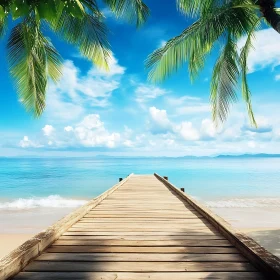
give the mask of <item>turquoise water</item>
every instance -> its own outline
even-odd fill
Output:
[[[16,199],[37,198],[43,198],[56,195],[65,198],[88,199],[100,194],[117,182],[119,177],[124,177],[131,173],[147,174],[156,172],[162,175],[168,176],[170,181],[179,187],[184,187],[186,191],[193,196],[203,200],[209,200],[223,198],[258,198],[263,197],[280,198],[280,158],[205,158],[197,159],[149,158],[81,158],[25,159],[13,158],[7,159],[1,158],[0,163],[0,197],[2,201],[12,201]]]

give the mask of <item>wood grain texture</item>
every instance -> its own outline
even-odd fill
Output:
[[[25,270],[14,278],[18,280],[31,279],[62,279],[127,280],[142,279],[159,280],[212,279],[265,279],[263,275],[235,248],[203,214],[153,175],[133,175],[117,189],[84,215],[70,227],[38,257],[23,269]]]
[[[113,272],[39,272],[41,273],[33,272],[23,272],[18,275],[14,280],[51,280],[55,279],[66,280],[119,280],[191,280],[204,279],[227,280],[261,280],[265,279],[261,273],[255,272],[191,272],[169,272],[159,273],[157,272],[153,273],[149,272],[147,273],[143,272],[139,273]]]

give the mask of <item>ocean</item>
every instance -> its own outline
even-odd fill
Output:
[[[97,196],[118,182],[119,177],[126,177],[129,173],[142,174],[150,174],[155,172],[163,176],[168,176],[170,181],[178,187],[184,187],[186,192],[197,199],[202,201],[213,207],[264,207],[273,205],[280,208],[280,158],[169,158],[117,158],[110,157],[106,158],[0,158],[0,209],[22,209],[41,207],[72,207],[82,205],[84,201]]]

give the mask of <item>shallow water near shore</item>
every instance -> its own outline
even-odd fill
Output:
[[[280,227],[280,158],[200,158],[196,159],[182,158],[109,158],[38,158],[34,159],[16,158],[0,159],[0,234],[34,234],[42,230],[76,208],[105,191],[118,182],[118,178],[125,177],[130,173],[149,174],[156,172],[161,175],[168,176],[170,181],[178,187],[184,187],[186,192],[209,207],[215,212],[231,223],[235,227],[246,231],[274,253],[278,255],[280,248],[280,240],[274,237]]]

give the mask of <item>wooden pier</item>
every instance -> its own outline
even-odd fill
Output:
[[[149,280],[222,279],[280,279],[280,263],[278,258],[268,252],[254,241],[246,236],[232,229],[227,223],[171,184],[165,179],[156,175],[131,175],[100,196],[25,243],[0,262],[0,279],[30,280],[55,279],[117,280]]]

